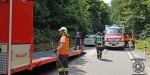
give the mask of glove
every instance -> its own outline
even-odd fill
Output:
[[[55,53],[59,50],[56,49],[52,51],[54,52]]]

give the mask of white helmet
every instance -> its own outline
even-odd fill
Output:
[[[67,28],[66,27],[62,27],[57,31],[63,31],[68,37],[69,35],[67,33]]]

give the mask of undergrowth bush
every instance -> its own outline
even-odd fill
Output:
[[[49,39],[55,41],[59,41],[60,37],[61,37],[58,31],[59,30],[51,30],[47,28],[48,29],[41,29],[43,30],[35,28],[34,35],[34,40],[35,44],[44,43],[50,42],[49,41]],[[73,39],[75,39],[76,33],[75,31],[68,31],[69,36],[70,40]]]
[[[137,48],[143,51],[145,46],[146,48],[147,46],[147,51],[149,55],[150,53],[150,39],[148,38],[145,40],[137,40]]]

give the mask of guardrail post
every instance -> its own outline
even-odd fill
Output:
[[[144,50],[145,59],[146,59],[147,51],[147,47],[145,47]]]
[[[135,42],[135,50],[137,50],[137,42]]]

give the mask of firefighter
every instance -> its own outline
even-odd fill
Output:
[[[128,43],[130,39],[128,35],[129,34],[125,34],[125,47],[129,47],[129,43]]]
[[[105,39],[105,32],[104,30],[102,34],[103,36]],[[105,41],[103,41],[103,44],[105,44]]]
[[[79,45],[79,51],[80,49],[80,40],[82,40],[81,36],[79,32],[77,32],[76,39],[76,45],[74,50],[76,50],[76,49]]]
[[[132,31],[132,37],[131,37],[133,48],[135,47],[135,43],[136,37],[135,39],[135,35]]]
[[[69,47],[69,35],[67,33],[67,28],[66,27],[62,27],[58,30],[60,33],[61,37],[59,42],[58,47],[55,51],[54,49],[55,54],[58,50],[58,59],[56,64],[58,68],[59,74],[60,75],[68,75],[68,61]]]
[[[95,43],[97,52],[97,57],[98,59],[102,58],[102,52],[104,49],[104,45],[103,40],[104,42],[104,37],[101,32],[98,32],[98,34],[95,39]]]

